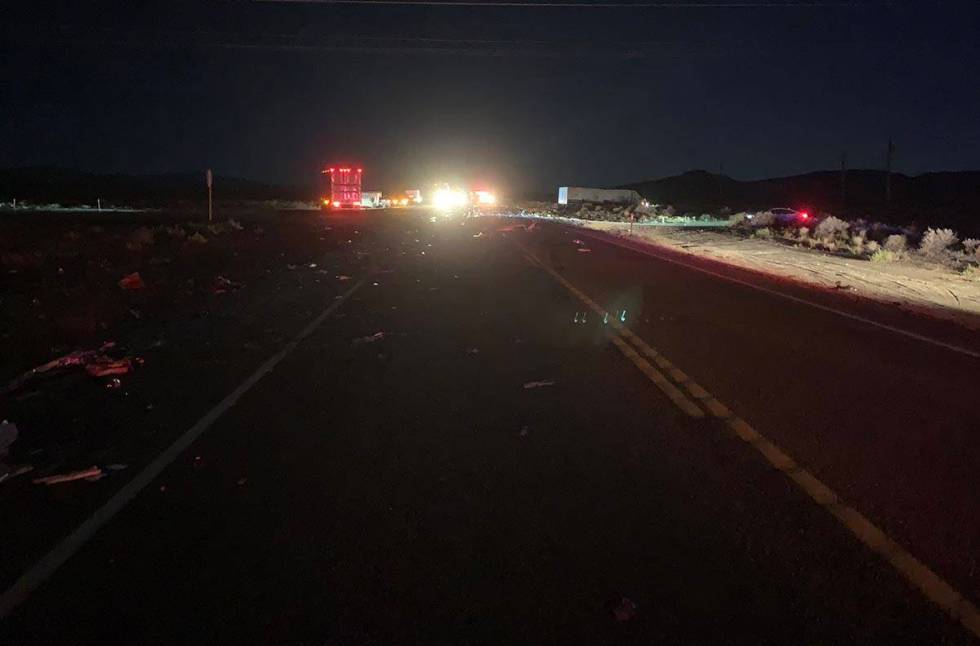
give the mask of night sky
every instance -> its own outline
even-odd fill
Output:
[[[769,6],[577,7],[511,7],[305,3],[156,4],[152,10],[82,3],[25,7],[9,12],[2,24],[0,166],[57,165],[98,172],[185,172],[212,166],[218,173],[279,183],[310,184],[324,164],[348,162],[365,167],[365,188],[399,189],[444,178],[522,191],[564,184],[618,184],[701,168],[745,179],[836,168],[845,149],[852,168],[881,168],[889,136],[895,140],[897,171],[980,169],[980,3],[904,2],[809,3],[805,6]]]

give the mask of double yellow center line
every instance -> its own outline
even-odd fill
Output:
[[[738,416],[655,349],[613,317],[586,294],[553,269],[542,262],[521,244],[517,243],[531,263],[541,268],[589,308],[612,325],[612,343],[665,395],[679,408],[692,418],[704,418],[707,414],[724,422],[733,433],[763,456],[769,464],[794,482],[807,496],[833,516],[862,543],[880,556],[930,600],[975,636],[980,638],[980,609],[951,585],[914,556],[853,507],[844,503],[833,490],[804,468],[792,457]]]

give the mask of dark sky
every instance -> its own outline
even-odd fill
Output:
[[[745,179],[836,167],[845,149],[852,167],[882,167],[888,137],[895,138],[898,171],[980,169],[980,3],[904,1],[889,3],[748,3],[756,6],[597,7],[385,5],[278,2],[152,5],[153,9],[82,3],[15,8],[3,23],[0,56],[0,166],[51,164],[101,172],[151,173],[215,168],[217,173],[283,183],[310,183],[322,164],[348,162],[365,167],[365,189],[424,185],[443,178],[523,190],[565,184],[616,184],[702,168]]]

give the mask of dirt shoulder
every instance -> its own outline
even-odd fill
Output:
[[[826,289],[845,292],[856,296],[896,305],[902,309],[958,323],[970,329],[980,329],[980,279],[937,265],[928,265],[910,260],[882,263],[841,256],[771,240],[739,237],[726,232],[698,229],[643,225],[633,225],[632,234],[628,223],[577,220],[561,218],[564,223],[613,235],[695,256],[709,258],[743,268],[773,275]]]

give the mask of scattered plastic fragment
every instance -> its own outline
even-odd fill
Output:
[[[591,249],[583,247],[581,247],[576,250],[580,253],[591,253]]]
[[[34,467],[31,465],[23,465],[13,466],[0,462],[0,483],[26,473],[33,471]]]
[[[113,360],[106,357],[99,357],[94,361],[86,365],[86,371],[91,375],[97,377],[125,374],[129,372],[132,368],[132,360],[128,357],[117,360]]]
[[[312,269],[316,269],[318,265],[316,264],[318,263],[310,263],[308,266],[308,268]]]
[[[99,480],[105,475],[102,469],[97,466],[93,466],[89,468],[72,472],[39,478],[32,480],[36,484],[41,484],[50,485],[80,480],[93,481]]]
[[[375,334],[358,338],[353,341],[355,345],[363,343],[371,343],[382,340],[384,339],[385,335],[384,331],[380,331]]]
[[[525,383],[523,386],[524,389],[531,389],[535,388],[552,386],[556,383],[552,380],[542,380],[538,381],[533,381]]]
[[[216,294],[220,294],[241,289],[245,285],[242,283],[230,280],[223,276],[219,275],[214,280],[212,284],[212,292]]]
[[[484,236],[484,232],[481,231],[476,234],[475,234],[471,237],[475,238],[479,238]]]
[[[136,290],[145,288],[146,286],[139,272],[135,272],[123,277],[118,283],[120,288],[127,290]]]
[[[14,392],[36,376],[52,371],[69,367],[86,365],[102,359],[109,360],[103,353],[115,346],[115,342],[106,342],[97,350],[78,350],[38,366],[14,379],[0,390],[0,395],[5,395]]]
[[[351,277],[346,275],[338,275],[336,280],[345,281],[351,280]]]
[[[19,432],[17,427],[14,423],[4,420],[0,424],[0,458],[4,457],[8,452],[10,446],[17,440]]]
[[[616,620],[620,622],[625,622],[630,620],[635,616],[637,608],[636,604],[626,597],[622,597],[621,601],[613,610],[613,614]]]

